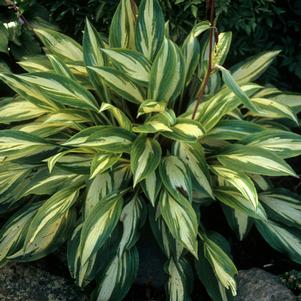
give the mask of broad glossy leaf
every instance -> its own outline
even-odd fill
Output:
[[[204,242],[204,254],[207,259],[210,263],[216,276],[220,282],[226,289],[230,289],[235,297],[237,288],[236,285],[235,276],[238,272],[234,264],[230,258],[217,243],[210,238],[210,236],[202,235],[202,238]]]
[[[144,179],[149,175],[155,171],[158,166],[161,159],[161,148],[159,143],[154,139],[148,138],[144,135],[140,135],[134,142],[131,148],[131,169],[134,176],[133,182],[134,188],[137,183]]]
[[[281,52],[279,51],[267,51],[269,52],[264,52],[257,55],[249,58],[245,61],[233,66],[231,69],[232,74],[234,79],[237,81],[241,84],[253,81],[257,79],[267,68],[273,61],[276,56]]]
[[[284,224],[295,227],[301,228],[301,201],[298,195],[293,193],[288,190],[282,189],[278,189],[280,190],[270,191],[260,193],[259,198],[263,204],[271,218]]]
[[[225,84],[241,101],[244,105],[247,108],[256,112],[257,110],[256,105],[253,103],[252,102],[247,95],[236,82],[229,71],[223,67],[218,65],[217,66],[220,71],[221,71],[223,80]]]
[[[95,148],[99,150],[116,153],[126,152],[130,152],[131,144],[135,140],[136,136],[131,132],[127,130],[121,128],[110,126],[98,126],[94,127],[91,127],[80,132],[76,134],[63,144],[69,146],[86,147],[90,147]]]
[[[282,159],[273,153],[271,152],[255,146],[247,146],[236,144],[228,147],[221,153],[217,155],[217,158],[223,166],[239,171],[242,170],[246,173],[273,176],[285,175],[296,176],[296,175],[292,168]]]
[[[142,53],[143,53],[146,58],[150,60],[154,59],[163,41],[164,35],[164,17],[158,0],[142,0],[139,6],[138,16],[137,20],[136,31],[136,49]]]
[[[136,19],[135,12],[136,8],[134,3],[129,0],[121,0],[116,10],[111,23],[109,35],[109,41],[110,47],[119,48],[126,48],[135,49],[135,23]]]
[[[165,38],[161,47],[152,66],[151,73],[150,81],[148,91],[148,98],[153,99],[157,101],[172,102],[180,93],[183,87],[185,78],[183,77],[184,71],[184,63],[182,55],[178,47],[172,41]]]
[[[194,26],[192,30],[185,40],[182,46],[182,51],[184,60],[185,72],[185,84],[188,84],[190,82],[193,75],[199,63],[200,55],[200,45],[198,41],[198,36],[210,28],[210,25],[209,21],[202,21]]]
[[[213,194],[210,182],[210,178],[209,169],[207,165],[205,157],[204,152],[201,145],[197,143],[191,144],[181,143],[177,142],[175,145],[174,150],[175,155],[182,159],[182,160],[186,165],[192,174],[198,186],[205,190],[209,195],[209,196],[213,197]]]
[[[255,219],[266,220],[266,214],[263,208],[259,203],[255,209],[253,205],[248,199],[247,199],[243,197],[241,193],[231,188],[227,187],[219,187],[214,190],[214,193],[217,199],[224,204],[249,216]]]
[[[197,258],[197,241],[198,223],[197,216],[190,202],[180,194],[178,195],[177,199],[173,198],[168,192],[163,190],[163,192],[161,193],[159,201],[160,211],[174,239],[181,243]]]
[[[147,85],[149,81],[150,75],[151,66],[148,60],[140,53],[133,50],[121,49],[102,49],[101,51],[105,53],[112,61],[114,66],[132,79],[135,83]]]
[[[100,301],[119,300],[123,300],[133,283],[136,277],[138,270],[139,261],[139,257],[137,249],[135,247],[125,252],[120,256],[117,255],[113,260],[108,266],[105,272],[101,275],[97,292],[95,292],[95,300]]]
[[[117,161],[119,161],[121,155],[119,154],[107,154],[103,153],[101,154],[97,154],[93,159],[91,162],[90,173],[90,179],[94,178],[96,175],[104,172],[114,165]]]
[[[99,75],[112,90],[120,96],[126,99],[131,102],[136,103],[143,103],[144,97],[139,87],[127,76],[122,71],[115,69],[111,67],[97,67],[99,68],[92,67],[88,67],[88,69],[93,70]]]
[[[300,231],[295,230],[292,228],[287,228],[269,220],[268,222],[256,222],[256,226],[258,230],[263,237],[273,248],[282,253],[288,254],[290,259],[300,264],[301,262],[301,246]]]
[[[107,63],[107,59],[103,53],[99,50],[104,47],[103,41],[101,39],[100,35],[92,24],[86,18],[86,24],[83,39],[84,61],[86,66],[90,66],[99,67],[105,66]],[[102,100],[108,100],[108,93],[107,89],[104,84],[102,79],[96,74],[94,70],[87,69],[88,75],[91,82],[93,86]]]
[[[246,136],[244,139],[240,140],[241,143],[258,147],[265,149],[272,152],[276,154],[282,158],[288,158],[300,155],[301,153],[301,136],[292,132],[287,131],[275,130],[267,130],[256,133]]]
[[[271,119],[284,118],[290,119],[293,120],[298,126],[298,120],[296,116],[292,110],[286,105],[270,99],[260,98],[252,98],[252,102],[256,105],[257,111],[255,112],[250,112],[251,115],[256,116],[271,118]]]
[[[229,168],[226,168],[222,166],[216,165],[211,165],[210,167],[213,172],[220,178],[221,178],[221,181],[234,187],[241,193],[243,197],[251,202],[252,206],[256,209],[258,204],[258,197],[256,189],[253,182],[252,181],[247,175],[241,172],[235,171]]]
[[[33,30],[50,53],[59,55],[70,61],[83,61],[83,54],[82,47],[76,41],[69,37],[63,34],[53,30],[46,28],[37,28]]]
[[[190,174],[189,170],[185,164],[181,159],[176,156],[166,156],[162,161],[159,169],[162,183],[168,191],[171,196],[179,201],[183,198],[178,194],[183,194],[191,200],[192,198],[192,186]]]
[[[116,226],[121,214],[122,206],[122,196],[119,194],[113,196],[105,201],[100,202],[95,206],[93,210],[86,218],[84,222],[83,227],[81,234],[81,250],[80,254],[81,262],[81,266],[84,266],[91,256],[93,256],[104,244],[113,231]]]

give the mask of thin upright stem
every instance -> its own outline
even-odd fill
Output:
[[[212,0],[210,2],[210,20],[211,26],[209,34],[209,50],[208,67],[203,80],[199,89],[197,92],[196,97],[196,104],[193,111],[192,118],[193,119],[195,119],[198,109],[205,92],[206,87],[208,83],[210,76],[211,73],[213,69],[212,67],[212,63],[213,43],[213,36],[215,32],[214,19],[215,6],[215,2],[216,1]]]

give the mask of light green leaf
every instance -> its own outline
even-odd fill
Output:
[[[50,53],[58,55],[64,57],[68,61],[83,61],[83,53],[82,48],[76,41],[69,37],[63,34],[53,30],[46,28],[35,28],[34,31],[44,45]]]
[[[258,205],[258,197],[256,189],[251,179],[246,175],[244,173],[235,171],[229,168],[226,168],[222,166],[215,165],[211,165],[210,167],[213,172],[220,178],[221,178],[221,181],[234,187],[240,192],[245,199],[251,202],[252,206],[256,209]]]
[[[151,73],[150,81],[148,91],[148,98],[153,99],[157,101],[172,102],[180,93],[183,87],[185,78],[183,77],[184,71],[184,63],[182,55],[178,47],[172,41],[165,38],[161,47],[152,66]]]
[[[232,32],[223,32],[218,35],[218,42],[215,48],[214,56],[213,59],[213,63],[219,65],[223,65],[225,61],[230,48],[231,43],[232,39]]]
[[[131,0],[121,0],[116,10],[111,23],[109,35],[109,41],[110,47],[115,48],[126,48],[135,49],[135,23],[136,19],[135,12],[136,8]]]
[[[136,84],[131,81],[129,77],[122,72],[116,69],[109,67],[97,67],[99,68],[92,67],[88,67],[88,69],[93,70],[98,74],[113,91],[117,93],[122,97],[133,103],[143,103],[144,97],[140,89]]]
[[[256,80],[268,67],[273,61],[275,58],[280,52],[281,51],[268,51],[259,54],[255,56],[249,58],[245,61],[233,66],[231,70],[234,80],[238,81],[241,85],[242,84]]]
[[[134,142],[131,149],[131,169],[134,176],[133,184],[134,188],[137,184],[137,183],[144,179],[150,174],[154,172],[158,166],[161,159],[161,148],[159,143],[154,139],[148,138],[144,135],[140,135]]]
[[[185,164],[181,159],[176,156],[166,156],[162,161],[159,168],[161,180],[163,184],[168,191],[171,196],[179,201],[183,198],[178,194],[183,194],[191,200],[192,198],[192,186],[190,174],[189,170]]]
[[[162,102],[158,102],[154,100],[150,99],[143,101],[143,103],[141,103],[140,108],[139,106],[137,117],[138,117],[145,114],[156,113],[161,113],[165,111],[166,103]]]
[[[155,206],[156,200],[159,194],[161,187],[161,181],[157,173],[155,172],[153,172],[149,174],[141,184],[143,191],[146,196],[150,201],[153,207]]]
[[[242,170],[246,173],[266,175],[271,176],[288,175],[292,176],[296,176],[296,175],[292,168],[282,159],[273,153],[271,152],[255,146],[246,146],[237,144],[230,146],[217,156],[218,161],[223,165],[230,168],[238,171]]]
[[[54,55],[48,54],[47,56],[56,74],[61,75],[68,78],[72,80],[76,80],[75,76],[73,75],[68,67],[59,57]]]
[[[158,0],[142,0],[139,6],[138,16],[136,30],[136,49],[142,53],[143,53],[146,58],[152,61],[155,57],[163,41],[164,35],[164,17]]]
[[[160,196],[159,203],[161,213],[166,224],[174,239],[182,244],[197,258],[197,243],[198,221],[197,216],[190,202],[180,194],[178,195],[177,199],[173,198],[167,191],[163,190]]]
[[[227,87],[241,100],[245,107],[256,112],[257,112],[257,109],[255,104],[253,103],[252,102],[247,95],[240,87],[236,82],[229,71],[223,67],[219,65],[217,65],[217,68],[221,71],[223,79],[224,82]]]
[[[121,49],[102,49],[101,51],[105,53],[112,61],[114,66],[121,71],[131,78],[131,80],[140,84],[147,85],[149,81],[150,75],[151,66],[148,60],[140,53],[133,50]]]

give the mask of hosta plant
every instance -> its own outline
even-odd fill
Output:
[[[230,71],[222,66],[231,43],[231,33],[214,34],[214,27],[207,21],[197,24],[181,45],[169,39],[168,28],[157,0],[142,0],[138,9],[133,1],[121,0],[113,19],[108,38],[101,36],[87,19],[82,46],[61,33],[45,28],[34,29],[45,49],[46,55],[19,62],[27,72],[23,74],[1,73],[0,78],[18,94],[14,97],[1,99],[0,165],[0,214],[9,218],[2,227],[0,238],[0,264],[12,261],[32,261],[45,256],[67,242],[67,254],[70,273],[80,287],[84,287],[95,279],[97,285],[92,296],[96,300],[122,300],[135,280],[139,263],[137,244],[142,229],[148,222],[166,258],[164,269],[168,276],[166,291],[169,300],[189,300],[194,281],[199,278],[213,300],[231,300],[236,293],[236,268],[231,258],[230,247],[226,239],[204,224],[204,208],[211,206],[223,212],[230,227],[242,240],[254,226],[272,247],[286,254],[293,260],[301,264],[301,243],[300,236],[301,206],[299,197],[285,190],[273,188],[269,176],[298,176],[285,160],[301,154],[301,137],[290,130],[298,125],[296,114],[300,109],[300,101],[297,96],[283,94],[275,88],[265,88],[253,82],[266,69],[278,52],[266,52],[234,66]]]

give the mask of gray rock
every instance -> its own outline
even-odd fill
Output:
[[[281,283],[280,279],[276,276],[265,271],[257,268],[253,268],[249,270],[243,270],[239,271],[238,276],[238,295],[236,301],[296,301],[297,299],[291,291]]]
[[[10,264],[5,266],[0,269],[0,300],[3,301],[83,301],[88,300],[84,294],[70,281],[58,276],[53,275],[30,264],[19,263],[17,264]]]

